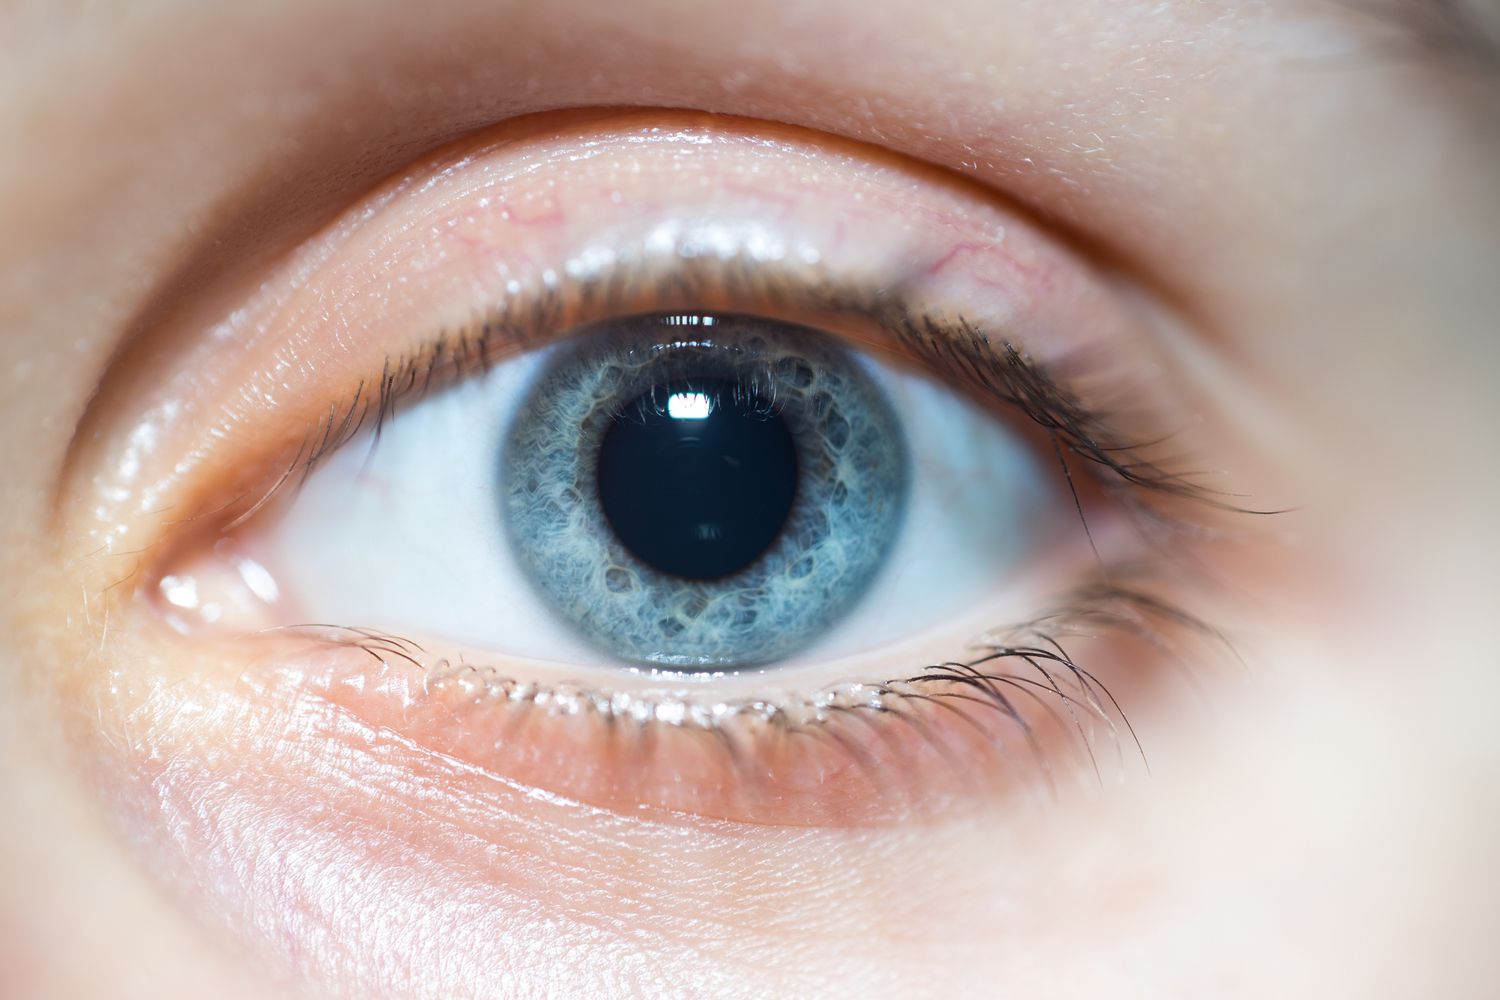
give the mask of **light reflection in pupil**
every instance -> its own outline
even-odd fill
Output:
[[[710,417],[713,411],[713,400],[708,394],[700,392],[676,392],[669,396],[667,406],[668,417],[681,420],[704,419]]]
[[[660,572],[686,579],[709,580],[728,576],[750,567],[776,541],[787,521],[798,487],[798,463],[795,444],[783,418],[751,388],[728,380],[698,379],[655,387],[625,406],[603,436],[596,474],[601,505],[613,531],[631,554]]]

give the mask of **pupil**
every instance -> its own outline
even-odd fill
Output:
[[[727,576],[749,567],[773,544],[784,526],[796,494],[799,466],[792,437],[782,417],[751,389],[729,380],[698,379],[656,386],[625,407],[603,436],[596,471],[602,509],[618,538],[634,556],[660,572],[688,579],[705,580]]]

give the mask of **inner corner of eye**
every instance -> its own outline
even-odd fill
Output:
[[[238,544],[234,538],[224,538],[218,544],[196,545],[176,552],[161,568],[147,579],[147,598],[165,622],[175,630],[185,633],[214,632],[253,632],[280,624],[277,616],[285,604],[281,583],[271,569]]]
[[[367,625],[522,659],[712,674],[777,664],[816,650],[823,659],[875,649],[929,628],[956,607],[974,606],[1025,561],[1041,521],[1052,516],[1043,472],[1023,441],[985,410],[939,381],[868,354],[829,332],[788,322],[737,314],[678,312],[608,319],[576,331],[555,348],[520,355],[399,408],[390,420],[323,458],[289,497],[161,577],[157,603],[181,627],[248,628],[320,622]]]

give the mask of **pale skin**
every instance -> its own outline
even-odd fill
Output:
[[[1500,84],[1483,51],[1448,52],[1435,16],[1355,3],[1138,3],[1119,0],[703,3],[193,4],[171,0],[130,10],[31,7],[0,19],[0,459],[0,994],[17,997],[546,996],[1482,997],[1494,983],[1500,802],[1491,621],[1500,593],[1494,565],[1496,314],[1500,305]],[[150,629],[131,553],[90,534],[132,428],[132,405],[89,407],[102,376],[142,388],[194,351],[225,355],[237,341],[211,337],[291,252],[379,186],[448,143],[530,113],[602,106],[697,111],[781,123],[953,173],[1177,318],[1157,351],[1198,461],[1256,510],[1236,543],[1212,549],[1213,625],[1232,637],[1239,660],[1196,673],[1190,685],[1131,685],[1126,708],[1151,764],[1039,797],[984,787],[984,800],[866,826],[645,822],[615,796],[598,808],[530,794],[478,762],[412,742],[374,761],[365,730],[338,715],[298,729],[267,691],[233,671],[235,639],[200,646]],[[148,335],[155,354],[117,375],[116,352]]]

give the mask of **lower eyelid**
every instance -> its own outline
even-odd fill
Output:
[[[792,826],[884,825],[1041,793],[1059,781],[1140,764],[1142,751],[1120,705],[1160,680],[1162,649],[1212,641],[1205,627],[1128,589],[1101,589],[1033,625],[996,634],[973,667],[953,663],[886,684],[845,683],[808,695],[729,696],[711,687],[645,687],[637,693],[596,693],[578,684],[511,681],[503,669],[451,663],[404,639],[362,630],[296,629],[205,646],[208,660],[228,658],[241,665],[240,678],[284,725],[299,713],[345,712],[371,731],[489,773],[517,787],[630,815]]]

